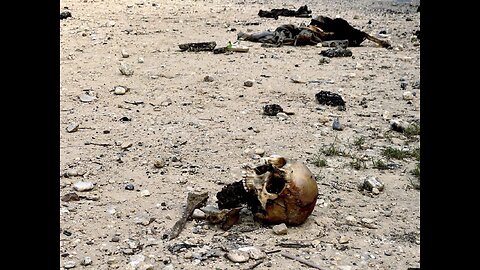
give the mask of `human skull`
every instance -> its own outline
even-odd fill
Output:
[[[264,164],[256,167],[244,166],[242,173],[242,181],[244,189],[249,193],[254,193],[258,199],[259,207],[255,207],[254,216],[263,221],[275,224],[281,223],[285,223],[289,225],[299,225],[303,223],[312,212],[315,206],[318,194],[317,184],[315,178],[311,172],[303,163],[290,160],[278,155],[273,155],[262,159]]]

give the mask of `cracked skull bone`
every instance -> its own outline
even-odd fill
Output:
[[[303,223],[313,211],[315,206],[318,194],[317,184],[315,178],[309,169],[301,162],[290,160],[278,155],[273,155],[262,159],[264,164],[256,167],[244,166],[242,173],[242,181],[246,191],[255,194],[260,205],[259,210],[254,213],[258,219],[271,223],[285,223],[291,225],[298,225]]]

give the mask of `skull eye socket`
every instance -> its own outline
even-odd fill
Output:
[[[284,189],[286,181],[285,181],[284,177],[283,177],[273,174],[269,179],[266,185],[266,188],[267,192],[271,193],[278,194]]]

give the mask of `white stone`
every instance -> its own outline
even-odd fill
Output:
[[[404,100],[413,100],[414,97],[412,92],[410,91],[405,91],[402,96]]]
[[[248,253],[250,258],[256,260],[262,259],[266,257],[266,253],[260,249],[252,246],[248,246],[246,247],[242,247],[238,249],[241,251],[243,251]]]
[[[77,191],[81,192],[93,190],[94,186],[92,182],[88,182],[80,181],[73,185],[73,188]]]
[[[119,95],[124,95],[126,92],[127,91],[126,88],[125,88],[121,86],[117,86],[116,88],[115,86],[114,93],[114,94]]]
[[[240,263],[248,261],[250,257],[248,253],[248,252],[243,251],[239,250],[232,250],[227,253],[227,258],[233,262],[238,263]]]
[[[150,196],[151,192],[150,194],[149,190],[142,190],[140,193],[140,194],[142,197],[146,197]]]
[[[273,226],[273,232],[278,235],[284,235],[288,233],[288,229],[285,223],[283,223]]]

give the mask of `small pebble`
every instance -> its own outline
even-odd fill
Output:
[[[262,156],[265,154],[265,150],[261,148],[256,148],[254,151],[255,154]]]
[[[125,150],[132,146],[134,144],[131,142],[126,142],[122,143],[120,147],[121,149]]]
[[[276,116],[277,116],[279,120],[284,120],[288,119],[288,115],[287,114],[283,112],[278,112]]]
[[[404,100],[413,100],[414,97],[411,91],[405,91],[402,96]]]
[[[140,193],[140,194],[142,197],[146,197],[150,196],[150,194],[149,190],[142,190]]]
[[[288,229],[285,223],[280,223],[282,224],[274,225],[273,228],[273,232],[277,235],[284,235],[288,233]]]
[[[347,225],[356,225],[357,223],[357,221],[355,217],[350,215],[346,217],[345,220]]]
[[[322,56],[321,58],[320,56],[319,63],[321,65],[330,63],[331,59],[328,57],[326,57]]]
[[[368,177],[368,178],[364,180],[363,187],[365,189],[369,191],[373,191],[373,188],[375,188],[379,191],[382,191],[384,188],[384,184],[381,182],[375,177]]]
[[[345,236],[341,236],[338,241],[340,244],[345,244],[349,242],[349,239]]]
[[[139,57],[137,61],[139,63],[144,63],[144,58],[140,57]]]
[[[86,103],[91,102],[96,99],[95,98],[95,97],[88,95],[84,93],[79,96],[80,101],[81,101]]]
[[[252,80],[248,80],[244,82],[244,86],[248,87],[252,87],[254,83],[254,81]]]
[[[242,263],[248,261],[250,257],[248,253],[248,252],[243,251],[239,250],[232,250],[227,253],[227,258],[233,262],[238,263]]]
[[[111,241],[114,242],[119,242],[120,240],[121,239],[117,236],[113,236],[115,237],[112,237]]]
[[[192,218],[195,219],[204,219],[206,216],[205,212],[203,212],[203,211],[199,209],[195,209],[192,215]]]
[[[63,267],[66,269],[70,269],[75,267],[76,266],[76,262],[74,261],[68,261],[66,262],[65,262]]]
[[[120,65],[119,69],[122,75],[129,76],[133,75],[134,71],[125,63],[123,61]]]
[[[79,201],[80,199],[80,198],[76,193],[72,192],[67,194],[66,193],[63,197],[62,195],[61,201],[66,202],[75,201]]]
[[[126,190],[134,190],[134,185],[132,184],[127,184],[125,187]]]
[[[121,86],[116,86],[114,90],[114,94],[119,95],[124,95],[127,91],[127,89],[125,87]]]
[[[121,52],[122,57],[124,58],[128,58],[130,55],[127,51],[123,49]]]
[[[162,159],[156,159],[154,162],[154,167],[157,168],[163,168],[165,165],[165,161]]]
[[[66,129],[68,133],[72,133],[78,131],[79,125],[78,123],[73,122],[69,124],[66,128]]]
[[[339,130],[339,131],[343,130],[343,128],[338,118],[335,118],[333,122],[332,127],[335,130]]]
[[[79,181],[73,185],[73,188],[77,191],[81,192],[93,190],[94,186],[92,182],[87,182]]]
[[[80,264],[84,266],[87,266],[92,264],[92,260],[91,258],[87,256],[88,257],[84,257]]]
[[[252,246],[248,246],[246,247],[242,247],[238,249],[241,251],[243,251],[248,253],[250,258],[256,260],[262,259],[266,257],[266,253],[261,250],[258,248]]]
[[[214,78],[212,76],[208,75],[206,76],[205,76],[203,80],[206,82],[213,82],[214,80]]]
[[[78,171],[77,170],[72,168],[72,169],[67,170],[64,175],[64,176],[69,177],[74,177],[79,175]]]

